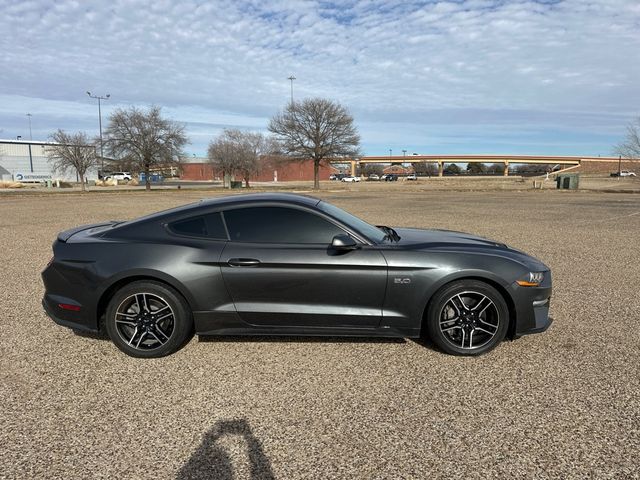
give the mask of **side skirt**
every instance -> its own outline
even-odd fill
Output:
[[[372,328],[306,327],[302,326],[288,327],[279,326],[275,327],[255,326],[250,325],[240,319],[235,312],[193,312],[196,335],[211,335],[248,336],[255,335],[278,336],[330,336],[363,337],[404,338],[419,338],[421,329],[403,328],[394,328],[387,326]]]

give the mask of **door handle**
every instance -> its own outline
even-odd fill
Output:
[[[231,266],[236,267],[254,267],[259,265],[260,261],[256,259],[246,258],[233,258],[228,260],[228,264]]]

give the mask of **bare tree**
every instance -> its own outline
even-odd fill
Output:
[[[146,190],[150,190],[150,168],[161,168],[179,164],[180,158],[184,155],[183,148],[188,142],[184,130],[184,126],[162,117],[160,107],[152,106],[147,111],[134,107],[127,109],[118,109],[110,115],[109,124],[105,132],[106,139],[105,144],[108,152],[117,159],[134,164],[139,170],[145,173]]]
[[[627,133],[624,141],[615,147],[615,153],[623,157],[631,159],[640,159],[640,116],[633,122],[627,126]]]
[[[96,154],[95,146],[84,132],[71,133],[71,134],[60,129],[49,136],[50,140],[54,143],[47,145],[45,151],[54,171],[62,172],[75,171],[79,178],[81,185],[82,191],[85,191],[85,179],[87,171],[91,168],[98,166],[99,160]]]
[[[235,129],[225,129],[219,137],[214,140],[209,144],[208,153],[209,161],[217,168],[223,172],[223,178],[225,173],[236,173],[240,174],[244,181],[247,188],[250,187],[249,181],[251,176],[259,173],[260,167],[260,158],[264,155],[273,151],[271,144],[271,140],[260,133],[246,132]]]
[[[415,173],[421,175],[426,175],[430,177],[438,175],[438,171],[437,164],[432,162],[421,162],[419,163],[414,163],[413,165]]]
[[[275,136],[283,153],[295,160],[313,159],[314,163],[314,188],[319,189],[319,168],[322,163],[336,157],[352,157],[358,155],[360,138],[354,123],[353,118],[345,107],[336,102],[320,98],[312,98],[290,103],[284,110],[273,117],[270,122],[269,129]]]

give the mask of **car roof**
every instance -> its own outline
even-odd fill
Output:
[[[229,195],[222,197],[217,197],[201,200],[200,204],[209,206],[216,205],[238,204],[264,202],[277,202],[290,203],[308,206],[316,206],[320,201],[320,199],[310,196],[291,193],[256,193],[254,194],[243,194]]]
[[[256,204],[259,203],[286,203],[292,205],[298,205],[310,207],[316,206],[321,200],[312,196],[284,193],[258,193],[256,194],[235,194],[217,197],[203,199],[197,202],[154,213],[125,222],[117,225],[116,228],[127,228],[136,225],[153,221],[168,219],[172,217],[181,217],[187,214],[197,214],[204,210],[209,210],[216,207],[225,207]]]

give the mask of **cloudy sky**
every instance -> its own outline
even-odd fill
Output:
[[[191,141],[187,152],[202,155],[210,139],[226,127],[266,131],[267,120],[290,100],[290,75],[295,75],[294,98],[319,96],[337,100],[349,108],[355,118],[366,154],[410,153],[505,153],[609,155],[630,121],[640,115],[640,0],[511,1],[507,0],[410,1],[347,0],[335,2],[308,0],[275,1],[57,0],[0,0],[3,28],[0,37],[0,138],[29,137],[27,112],[32,114],[33,139],[43,139],[56,128],[98,133],[97,104],[84,93],[111,94],[103,109],[104,120],[114,107],[161,105],[166,115],[185,124]]]

